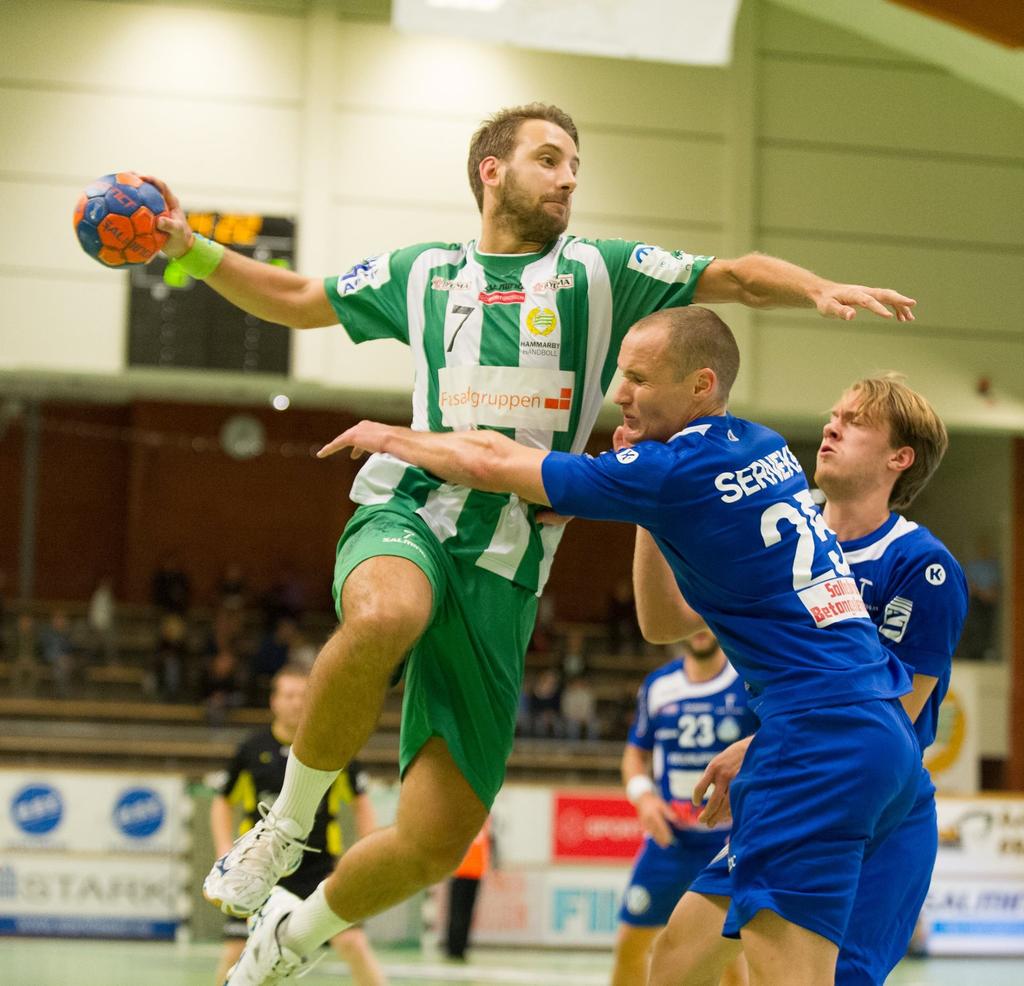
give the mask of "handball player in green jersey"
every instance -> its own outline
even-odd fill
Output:
[[[476,493],[385,455],[375,455],[360,472],[350,495],[359,506],[339,542],[334,589],[341,626],[319,654],[310,682],[307,708],[292,748],[283,790],[261,823],[216,864],[203,886],[206,897],[233,914],[259,910],[278,879],[297,868],[316,807],[336,776],[372,733],[392,677],[404,666],[405,690],[400,746],[401,792],[396,823],[362,840],[343,857],[333,875],[297,909],[260,914],[250,944],[229,981],[232,986],[284,981],[317,946],[347,926],[399,902],[452,872],[483,823],[503,778],[512,743],[525,651],[561,529],[537,523],[537,507],[510,494]],[[900,321],[912,321],[914,300],[894,291],[829,281],[785,261],[757,254],[725,260],[616,239],[582,239],[566,234],[580,164],[578,135],[572,119],[557,107],[535,104],[500,111],[483,124],[471,141],[467,171],[482,218],[478,240],[424,243],[372,257],[326,280],[255,262],[191,232],[177,198],[164,183],[148,175],[168,201],[166,254],[234,304],[259,318],[297,328],[341,325],[355,342],[388,337],[410,345],[415,368],[412,427],[423,431],[493,428],[535,448],[579,452],[584,448],[614,372],[620,343],[630,325],[652,312],[693,302],[817,308],[822,316],[851,320],[859,309]]]

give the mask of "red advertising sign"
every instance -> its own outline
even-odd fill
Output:
[[[643,837],[643,832],[633,807],[622,795],[582,796],[556,793],[554,799],[553,856],[555,861],[617,860],[631,860],[639,848]]]

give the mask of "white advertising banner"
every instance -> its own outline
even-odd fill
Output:
[[[552,860],[552,807],[553,792],[550,787],[519,785],[505,785],[498,794],[492,810],[492,834],[503,866],[514,868],[519,866],[546,865]]]
[[[929,955],[941,956],[1024,955],[1024,884],[1019,881],[987,879],[945,878],[936,874],[932,882],[923,915],[927,930],[927,951]]]
[[[184,891],[188,871],[184,863],[173,859],[77,857],[60,853],[16,854],[5,853],[0,864],[0,934],[31,935],[63,937],[172,938],[187,909]]]
[[[504,945],[539,945],[545,947],[609,947],[614,943],[618,920],[618,912],[629,872],[628,866],[590,867],[573,866],[499,872],[493,872],[482,882],[473,925],[473,940],[481,944]]]
[[[482,883],[474,927],[474,941],[498,945],[538,944],[550,947],[606,947],[613,942],[619,909],[635,847],[624,823],[629,817],[620,791],[614,788],[564,789],[508,784],[495,802],[493,830],[503,871],[491,872]],[[970,956],[999,955],[1024,956],[1024,799],[1011,796],[939,796],[937,800],[939,847],[934,877],[922,919],[929,954]]]
[[[741,0],[633,0],[627,3],[580,4],[579,0],[392,0],[392,24],[397,30],[464,37],[488,43],[617,58],[640,58],[645,60],[700,65],[727,65],[731,59],[733,34]]]
[[[191,802],[182,776],[59,770],[0,770],[0,935],[172,939],[190,906],[185,892]]]
[[[93,772],[0,770],[0,850],[44,850],[57,852],[154,853],[180,854],[188,849],[186,821],[190,807],[182,777]]]
[[[927,935],[927,951],[935,955],[1024,955],[1024,800],[1005,797],[950,798],[941,795],[937,800],[939,827],[939,847],[934,876],[922,917]]]
[[[994,797],[954,798],[940,795],[936,800],[939,831],[939,847],[935,871],[937,875],[975,878],[990,877],[1017,880],[1024,892],[1024,798]]]

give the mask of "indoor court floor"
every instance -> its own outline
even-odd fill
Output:
[[[5,986],[215,986],[212,980],[219,948],[213,944],[184,945],[155,943],[85,942],[0,938],[0,982]],[[532,950],[478,950],[468,964],[449,964],[428,950],[379,950],[391,986],[438,986],[443,983],[464,986],[604,986],[608,981],[611,957],[606,953],[573,953]],[[888,986],[1020,986],[1024,981],[1024,959],[936,959],[905,961],[888,980]],[[352,983],[343,966],[330,956],[301,980],[302,986],[348,986]]]

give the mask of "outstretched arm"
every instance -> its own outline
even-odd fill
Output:
[[[450,433],[424,432],[362,420],[318,451],[318,457],[324,458],[346,447],[352,447],[352,458],[359,458],[364,451],[389,453],[406,462],[422,468],[450,482],[488,492],[512,492],[532,503],[551,505],[544,491],[541,465],[548,452],[526,447],[494,431],[485,430]]]
[[[262,320],[295,328],[306,328],[337,325],[338,318],[327,297],[322,280],[254,260],[229,249],[225,249],[221,260],[214,271],[205,278],[206,283],[231,303]],[[139,176],[156,186],[166,201],[169,215],[158,219],[159,228],[169,235],[163,251],[171,259],[178,259],[193,246],[194,236],[178,199],[165,182],[150,175]]]
[[[754,253],[735,259],[715,259],[702,273],[696,285],[694,299],[695,303],[738,302],[753,308],[794,307],[815,307],[823,317],[853,320],[859,307],[885,318],[895,317],[900,322],[913,321],[916,301],[893,290],[840,283],[822,278],[810,271],[780,259]]]

